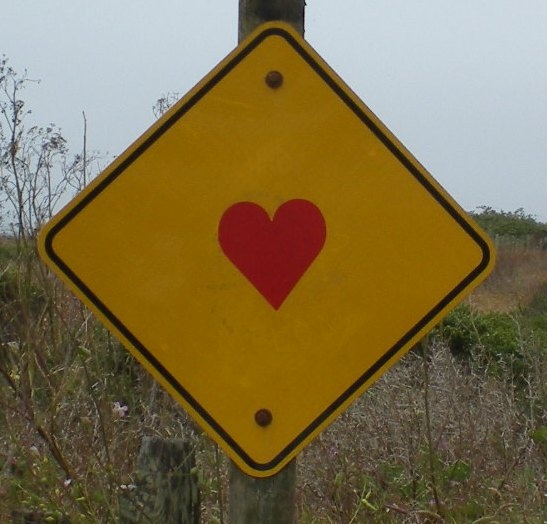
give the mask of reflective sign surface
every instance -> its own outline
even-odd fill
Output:
[[[493,263],[488,239],[438,184],[297,33],[284,25],[268,25],[255,32],[163,117],[45,227],[40,236],[40,255],[247,474],[264,477],[278,471],[485,277]]]

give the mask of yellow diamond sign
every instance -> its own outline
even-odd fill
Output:
[[[296,32],[282,24],[267,24],[255,32],[153,126],[40,232],[40,253],[49,265],[220,445],[243,470],[257,477],[276,473],[486,276],[494,261],[488,239],[451,198]]]

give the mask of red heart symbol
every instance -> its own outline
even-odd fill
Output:
[[[326,238],[326,225],[321,211],[311,202],[301,199],[294,199],[286,202],[279,207],[271,220],[263,208],[252,202],[240,202],[233,205],[225,211],[219,223],[218,234],[220,246],[227,257],[277,311],[279,308],[322,249]]]

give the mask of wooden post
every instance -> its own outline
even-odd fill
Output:
[[[305,0],[239,0],[239,30],[238,37],[240,42],[253,31],[256,27],[265,22],[272,21],[283,21],[289,23],[302,35],[304,34],[304,20]]]
[[[195,458],[190,443],[182,439],[164,439],[157,437],[144,437],[139,454],[135,476],[135,484],[126,486],[120,497],[120,524],[154,523],[169,524],[199,524],[200,512],[199,492],[195,472]]]
[[[242,473],[232,461],[230,465],[229,490],[229,524],[294,524],[296,520],[296,503],[295,498],[296,476],[296,461],[292,460],[280,473],[267,478],[255,478]]]
[[[255,478],[245,474],[232,462],[230,463],[229,494],[229,524],[292,524],[296,522],[296,503],[295,499],[296,483],[296,461],[292,460],[280,473],[267,478]],[[290,23],[300,34],[304,35],[304,20],[305,0],[239,0],[239,30],[238,37],[240,42],[262,23],[270,21],[282,21]]]

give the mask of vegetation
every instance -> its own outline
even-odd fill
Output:
[[[487,206],[480,206],[480,212],[471,213],[476,220],[493,238],[506,238],[512,241],[519,240],[532,240],[536,242],[536,247],[544,248],[547,244],[547,224],[539,222],[531,215],[526,214],[524,210],[520,208],[513,212],[497,211]]]
[[[411,352],[306,449],[298,459],[298,510],[300,523],[543,523],[547,462],[547,252],[537,243],[505,241],[545,232],[545,227],[520,210],[510,214],[485,208],[476,217],[491,233],[501,235],[497,266],[491,278],[436,328],[417,350]],[[192,443],[197,457],[197,478],[202,494],[202,522],[226,522],[227,462],[218,449],[99,323],[36,259],[34,240],[36,227],[48,217],[65,191],[79,188],[89,177],[89,156],[82,154],[68,161],[68,148],[57,129],[26,127],[19,92],[26,83],[4,61],[0,63],[0,197],[5,235],[0,238],[0,522],[116,523],[120,499],[131,496],[135,460],[143,435],[166,437],[184,436]]]

